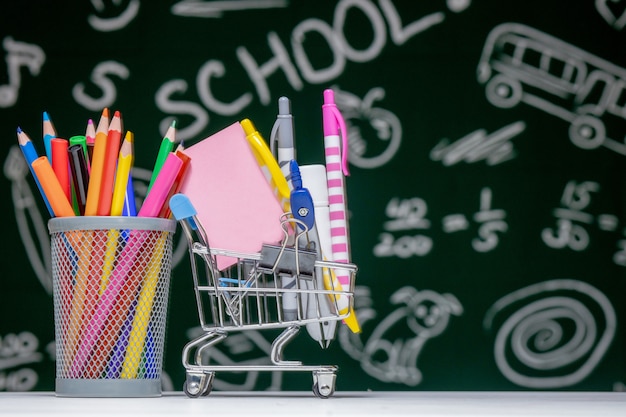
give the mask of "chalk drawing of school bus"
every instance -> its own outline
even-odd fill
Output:
[[[626,156],[624,137],[626,130],[626,70],[533,28],[517,23],[505,23],[494,28],[487,37],[477,71],[478,81],[485,85],[487,99],[494,105],[501,108],[510,108],[522,102],[569,122],[569,138],[577,146],[583,149],[592,149],[603,146]],[[619,137],[618,141],[608,136]]]

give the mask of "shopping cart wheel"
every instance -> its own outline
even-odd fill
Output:
[[[313,381],[314,381],[312,389],[314,394],[319,398],[326,399],[333,395],[335,391],[335,387],[336,375],[332,372],[313,372]]]
[[[183,385],[183,390],[186,395],[191,398],[197,398],[201,396],[208,396],[212,389],[214,373],[210,372],[208,373],[188,373],[185,381]]]

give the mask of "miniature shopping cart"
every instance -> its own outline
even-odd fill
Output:
[[[295,233],[306,226],[286,213],[281,220],[285,234],[283,242],[278,245],[264,245],[260,253],[241,253],[209,247],[206,233],[196,216],[196,212],[186,196],[177,193],[170,202],[172,212],[181,225],[188,242],[193,280],[200,322],[203,333],[183,348],[182,361],[187,373],[183,389],[188,397],[206,396],[211,393],[215,372],[270,371],[302,371],[313,372],[313,393],[320,398],[327,398],[334,394],[337,366],[333,365],[310,366],[298,361],[283,360],[283,352],[286,346],[298,333],[302,326],[318,326],[321,334],[328,323],[345,319],[352,309],[354,280],[357,268],[351,264],[322,261],[319,249],[310,247],[306,238],[306,230]],[[284,328],[272,343],[269,365],[224,365],[203,363],[206,351],[227,337],[229,332]],[[350,288],[343,288],[332,278],[339,271],[350,275]],[[232,258],[237,261],[225,270],[218,270],[216,258],[221,256]]]

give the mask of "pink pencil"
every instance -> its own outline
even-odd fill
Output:
[[[158,217],[159,213],[166,202],[167,197],[184,162],[173,153],[169,153],[153,185],[143,203],[138,213],[138,217]]]
[[[73,375],[80,375],[84,370],[91,353],[108,321],[112,313],[118,297],[124,288],[136,289],[141,275],[133,272],[136,267],[136,261],[140,255],[145,242],[149,235],[145,231],[137,230],[132,230],[128,242],[124,247],[119,258],[128,261],[118,263],[112,272],[107,285],[99,300],[95,311],[91,318],[84,334],[73,361],[71,371]],[[157,217],[177,176],[183,161],[171,152],[166,160],[150,192],[146,198],[138,214],[141,217]],[[117,329],[111,334],[117,334]]]

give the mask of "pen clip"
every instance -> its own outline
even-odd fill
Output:
[[[278,160],[278,153],[276,143],[277,143],[278,135],[278,131],[280,128],[281,119],[277,118],[273,125],[269,138],[270,150],[275,159]]]
[[[347,130],[345,122],[341,113],[336,106],[332,106],[330,109],[334,117],[339,129],[341,133],[341,166],[344,176],[349,176],[348,163],[347,165],[348,149],[348,139],[346,134]]]

